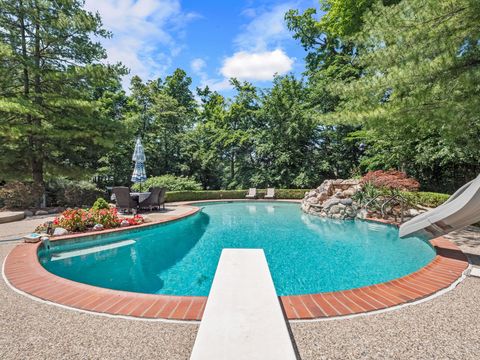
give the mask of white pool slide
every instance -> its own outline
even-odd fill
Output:
[[[444,203],[436,208],[415,217],[401,225],[399,231],[400,238],[415,235],[426,235],[429,237],[437,237],[480,221],[480,175],[473,180],[466,184],[458,190]]]

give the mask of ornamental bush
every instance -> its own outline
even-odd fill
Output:
[[[116,208],[110,208],[94,209],[92,208],[88,210],[80,209],[70,209],[63,212],[60,216],[55,218],[53,222],[54,227],[61,227],[71,232],[78,232],[87,230],[97,224],[102,224],[104,229],[107,229],[119,227],[123,219],[119,217],[118,213]],[[130,226],[131,225],[137,225],[144,222],[144,218],[140,215],[136,215],[132,218],[126,218]]]
[[[107,201],[106,200],[102,198],[98,198],[93,205],[91,209],[92,210],[97,211],[101,209],[109,209],[110,207]]]
[[[425,192],[405,192],[401,194],[407,199],[407,201],[415,206],[419,205],[429,207],[436,207],[444,203],[451,195],[441,193]]]
[[[94,203],[96,199],[104,195],[103,191],[99,190],[94,184],[86,181],[80,181],[78,182],[72,182],[67,185],[65,189],[64,195],[65,201],[65,206],[90,206]]]
[[[99,198],[105,195],[103,191],[97,188],[95,184],[87,181],[74,181],[63,178],[54,178],[56,179],[51,179],[46,183],[47,205],[50,206],[68,206],[73,207],[90,206]]]
[[[93,225],[98,224],[102,224],[105,229],[118,227],[123,219],[119,218],[118,213],[116,208],[100,209],[98,210],[90,209],[90,215],[93,220]]]
[[[197,190],[202,190],[201,184],[190,178],[186,177],[178,177],[171,175],[163,175],[160,176],[148,178],[143,184],[137,183],[132,186],[132,189],[136,191],[144,190],[148,189],[152,187],[163,187],[167,189],[167,191],[174,191]]]
[[[0,188],[0,201],[6,208],[13,209],[24,209],[39,206],[42,195],[42,189],[32,183],[28,183],[24,182],[14,181],[7,184]]]
[[[94,225],[94,221],[89,211],[82,209],[70,209],[64,211],[60,216],[54,219],[53,223],[56,227],[60,227],[72,232],[85,231],[87,227],[91,227]]]
[[[376,171],[369,171],[366,175],[362,177],[361,182],[363,185],[369,183],[377,188],[395,191],[418,191],[420,185],[418,181],[413,178],[409,178],[406,173],[400,171],[392,170],[387,171],[381,170]]]

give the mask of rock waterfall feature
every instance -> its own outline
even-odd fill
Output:
[[[342,180],[344,179],[338,179],[334,180],[325,180],[319,187],[308,192],[302,201],[302,211],[313,215],[335,219],[354,219],[360,213],[360,207],[352,198],[361,188],[360,180],[352,179]]]

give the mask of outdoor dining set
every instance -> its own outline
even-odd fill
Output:
[[[111,200],[115,200],[117,209],[121,211],[135,214],[142,210],[150,210],[164,208],[165,211],[165,204],[166,188],[160,187],[151,187],[148,192],[131,192],[128,187],[120,186],[111,188],[112,193]],[[134,183],[143,183],[146,179],[145,162],[146,160],[143,146],[139,137],[137,138],[132,159],[135,163],[134,169],[131,180]]]
[[[154,209],[158,209],[163,208],[165,211],[165,200],[166,188],[154,187],[147,192],[130,192],[129,187],[113,187],[111,199],[116,201],[116,205],[119,210],[131,213],[136,213],[141,210],[147,210],[151,211]]]

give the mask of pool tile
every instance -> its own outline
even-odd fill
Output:
[[[290,299],[292,305],[299,319],[313,318],[312,317],[312,315],[302,301],[300,296],[291,296]]]
[[[296,312],[294,307],[291,302],[291,296],[282,296],[281,299],[282,306],[288,319],[298,319],[299,317]]]
[[[131,311],[129,315],[131,316],[138,317],[142,317],[143,313],[147,311],[154,303],[156,299],[149,298],[145,298],[141,297],[138,301],[138,306]]]
[[[342,315],[345,315],[364,312],[368,310],[364,308],[360,305],[353,301],[348,297],[346,296],[345,291],[334,292],[333,294],[338,301],[340,302],[350,309],[350,312]]]
[[[159,313],[163,308],[167,302],[165,301],[164,297],[161,296],[144,312],[143,317],[150,318],[156,318],[157,313]],[[129,310],[132,312],[133,308]]]

